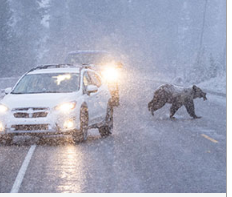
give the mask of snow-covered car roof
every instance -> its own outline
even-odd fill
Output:
[[[84,68],[91,68],[87,65],[81,65],[75,64],[77,65],[69,64],[55,64],[51,65],[44,65],[33,68],[26,73],[29,74],[33,74],[50,73],[80,73],[80,70]]]
[[[36,74],[51,73],[80,73],[80,68],[53,68],[49,69],[43,69],[35,70],[31,72],[27,73],[30,74]]]

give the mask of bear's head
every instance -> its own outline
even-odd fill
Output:
[[[202,99],[207,100],[206,93],[201,90],[200,88],[195,85],[193,85],[192,90],[193,88],[194,98],[204,98]]]

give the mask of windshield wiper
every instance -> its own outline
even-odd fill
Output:
[[[11,94],[25,94],[27,93],[21,92],[11,92]]]
[[[44,93],[61,93],[58,91],[47,91],[45,92],[41,92]]]
[[[49,93],[60,93],[56,91],[50,91],[44,92],[46,91],[42,92],[20,92],[16,93],[12,92],[12,94],[36,94]]]
[[[15,92],[17,93],[13,92],[11,93],[13,94],[37,94],[50,93],[69,93],[71,92],[67,92],[53,91],[46,91],[42,92]]]

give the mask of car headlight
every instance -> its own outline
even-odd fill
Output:
[[[69,102],[61,104],[55,107],[56,110],[61,111],[65,113],[66,113],[72,110],[76,107],[76,103],[74,100],[73,102]]]
[[[63,125],[65,129],[73,129],[74,127],[74,120],[72,119],[68,120],[67,119],[64,123],[64,125]]]
[[[113,82],[117,81],[119,77],[119,73],[117,68],[111,67],[107,67],[109,68],[106,68],[101,72],[102,76],[105,80],[109,82]]]
[[[4,127],[3,123],[1,121],[0,124],[0,132],[4,131],[5,128]]]
[[[4,112],[8,111],[8,107],[7,107],[4,105],[0,104],[0,113],[6,113]]]

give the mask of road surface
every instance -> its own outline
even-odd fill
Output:
[[[90,130],[87,142],[75,145],[70,137],[40,140],[36,138],[14,137],[14,145],[6,146],[3,141],[0,146],[0,193],[19,192],[23,193],[76,192],[130,192],[173,193],[226,193],[226,98],[209,94],[207,102],[196,98],[195,103],[196,114],[203,118],[194,120],[189,116],[183,107],[176,113],[176,120],[170,120],[168,116],[170,104],[156,112],[154,117],[147,111],[147,103],[151,100],[154,90],[160,85],[159,80],[147,80],[138,73],[134,73],[124,78],[124,85],[121,91],[121,105],[114,110],[114,128],[112,136],[102,139],[97,130]]]

